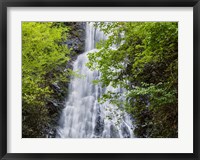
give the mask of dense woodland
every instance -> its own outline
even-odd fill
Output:
[[[97,70],[101,72],[101,78],[93,83],[100,84],[104,87],[109,86],[125,88],[126,92],[113,93],[109,92],[99,98],[99,103],[103,103],[107,101],[116,105],[120,110],[124,110],[130,114],[134,119],[133,124],[135,126],[134,135],[140,138],[166,138],[170,137],[173,138],[178,137],[178,23],[174,22],[114,22],[110,23],[96,22],[95,26],[104,32],[108,38],[99,42],[97,45],[98,51],[88,53],[89,61],[86,65],[92,70]],[[81,30],[78,23],[38,22],[23,22],[22,25],[22,89],[22,135],[24,138],[29,137],[45,137],[56,126],[63,104],[67,91],[67,86],[71,76],[79,76],[71,70],[71,63],[83,50],[84,25]],[[125,101],[118,100],[122,95]],[[75,36],[79,40],[72,40]]]
[[[31,138],[38,137],[46,137],[46,135],[53,134],[51,136],[55,137],[55,131],[59,117],[60,113],[64,106],[64,102],[67,91],[67,85],[69,82],[69,77],[76,74],[72,72],[71,65],[72,61],[76,58],[76,55],[82,53],[84,50],[84,43],[83,45],[84,37],[82,23],[78,23],[40,22],[23,22],[22,25],[22,135],[24,138],[31,137]]]

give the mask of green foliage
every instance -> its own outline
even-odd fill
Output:
[[[99,51],[94,52],[89,54],[89,61],[87,65],[90,69],[98,70],[102,73],[101,79],[97,81],[104,87],[110,85],[114,87],[114,88],[119,87],[126,89],[126,93],[105,93],[99,101],[104,102],[107,100],[119,106],[123,105],[129,113],[133,116],[135,120],[134,124],[135,128],[134,134],[138,137],[178,137],[178,23],[174,22],[113,22],[107,23],[99,22],[94,24],[101,29],[104,33],[108,35],[108,39],[99,43],[98,46]],[[125,96],[126,101],[122,103],[119,99],[120,96]]]
[[[59,80],[60,81],[66,82],[67,80],[66,76],[69,75],[69,71],[61,72],[61,67],[65,66],[66,62],[70,59],[68,55],[70,51],[67,46],[62,43],[66,39],[69,28],[63,25],[63,23],[43,22],[23,22],[22,25],[22,84],[23,122],[22,129],[23,137],[44,137],[44,129],[50,121],[48,108],[46,106],[49,100],[55,92],[51,89],[51,84],[55,83]]]

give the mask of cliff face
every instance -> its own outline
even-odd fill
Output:
[[[65,43],[69,46],[67,47],[72,48],[72,53],[77,54],[83,53],[85,48],[84,49],[85,45],[85,34],[86,22],[65,22],[66,27],[67,26],[70,26],[71,28],[70,32],[69,33],[67,41]]]
[[[50,85],[52,89],[54,92],[51,97],[48,101],[47,107],[49,112],[49,116],[51,120],[51,121],[44,129],[44,136],[48,137],[49,138],[55,138],[56,134],[56,128],[58,125],[59,120],[62,110],[65,106],[66,95],[67,95],[70,76],[68,74],[66,77],[67,82],[64,80],[60,80],[55,83],[51,84]],[[72,69],[72,65],[74,60],[76,59],[78,55],[84,52],[85,48],[85,31],[86,23],[84,22],[64,22],[64,25],[68,26],[71,28],[65,42],[64,43],[69,47],[67,48],[71,49],[70,56],[70,60],[67,64],[63,64],[63,66],[59,68],[58,69],[57,71],[62,73],[66,70],[68,70]]]

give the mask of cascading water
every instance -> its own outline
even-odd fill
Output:
[[[104,93],[109,90],[112,91],[118,91],[123,90],[119,88],[115,89],[110,86],[106,88],[102,88],[101,85],[96,85],[92,83],[92,81],[100,78],[100,73],[97,71],[92,71],[85,65],[88,60],[87,56],[88,52],[92,52],[95,47],[95,43],[101,39],[105,39],[103,33],[98,30],[94,28],[92,23],[87,23],[86,28],[86,42],[85,53],[79,55],[73,65],[73,70],[78,71],[80,75],[85,75],[82,78],[74,77],[71,81],[69,85],[69,93],[68,98],[66,102],[66,107],[63,109],[61,117],[59,122],[59,126],[57,130],[57,137],[64,138],[129,138],[133,137],[133,129],[131,124],[131,120],[128,114],[121,111],[116,107],[112,105],[107,102],[103,104],[98,104],[98,98]],[[112,118],[106,118],[110,116]],[[121,119],[119,123],[120,117]]]

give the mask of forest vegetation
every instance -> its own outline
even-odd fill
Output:
[[[71,65],[72,61],[76,56],[84,51],[84,45],[81,41],[81,36],[84,37],[81,32],[84,32],[79,28],[83,23],[55,22],[23,22],[22,25],[22,137],[27,138],[27,137],[31,138],[44,137],[49,134],[50,131],[54,138],[55,136],[55,128],[56,128],[60,113],[64,106],[64,102],[67,91],[67,85],[69,82],[69,77],[75,74],[72,72]]]
[[[98,70],[101,74],[101,78],[93,82],[96,84],[100,84],[104,87],[110,86],[124,88],[127,92],[108,92],[99,98],[99,103],[103,103],[107,101],[117,106],[121,110],[125,110],[133,117],[134,135],[139,138],[178,138],[178,22],[114,22],[110,23],[96,22],[94,27],[98,27],[108,38],[99,42],[96,46],[98,51],[88,53],[89,61],[86,65],[92,70]],[[22,25],[22,138],[46,137],[52,126],[56,126],[61,109],[60,105],[65,99],[67,92],[67,88],[71,75],[76,76],[69,66],[76,57],[84,49],[75,49],[65,42],[75,36],[80,40],[80,32],[84,32],[76,28],[77,23],[51,22],[23,22]],[[120,95],[124,97],[124,101],[119,100]],[[81,39],[80,43],[84,43]]]
[[[100,99],[100,102],[108,101],[124,109],[134,117],[134,135],[137,137],[149,137],[156,138],[169,137],[173,138],[178,137],[178,23],[174,22],[120,22],[106,23],[100,22],[95,25],[100,28],[104,33],[108,35],[108,40],[100,42],[98,46],[99,52],[94,52],[89,54],[89,61],[88,66],[92,69],[98,70],[102,73],[101,78],[94,83],[100,83],[104,86],[112,85],[114,87],[119,86],[126,89],[126,93],[115,93],[109,92]],[[119,96],[124,96],[126,100],[124,101],[118,101]],[[113,45],[118,46],[113,49]]]

